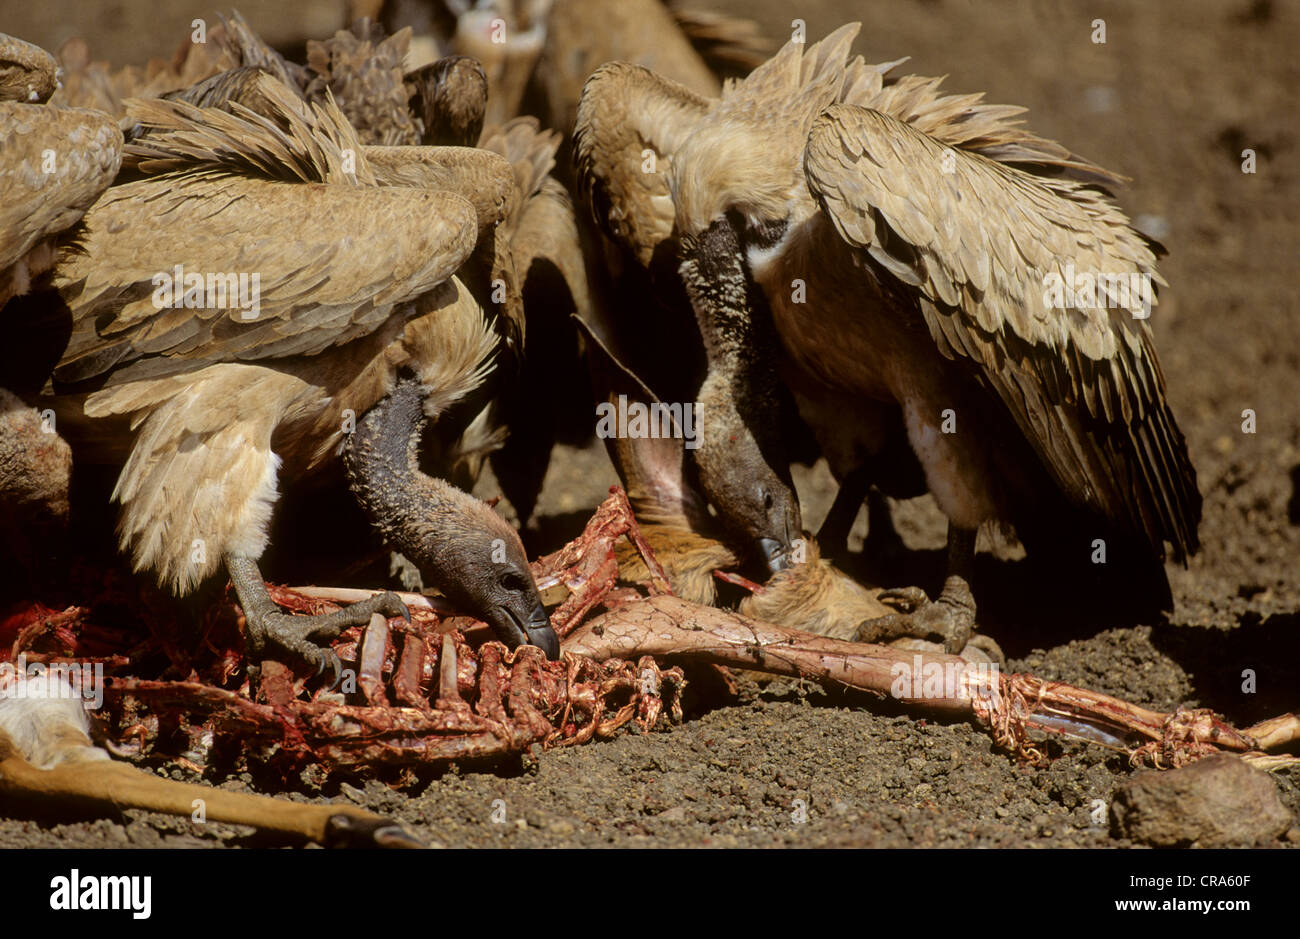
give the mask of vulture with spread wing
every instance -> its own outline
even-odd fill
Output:
[[[697,458],[701,485],[726,521],[759,543],[787,545],[800,533],[791,512],[773,392],[783,378],[827,452],[870,458],[910,449],[949,525],[949,575],[937,603],[924,603],[894,625],[962,647],[974,623],[974,603],[968,585],[977,529],[990,521],[1012,523],[1032,554],[1050,548],[1084,563],[1097,560],[1097,541],[1138,546],[1166,598],[1165,544],[1179,562],[1196,550],[1201,501],[1185,443],[1170,410],[1147,319],[1154,304],[1155,245],[1133,229],[1102,187],[1119,178],[1017,125],[1018,108],[983,104],[978,95],[943,96],[932,78],[886,79],[891,68],[848,59],[856,23],[809,47],[793,41],[743,81],[727,83],[720,98],[704,98],[643,68],[611,63],[589,79],[578,112],[574,154],[585,194],[603,228],[645,263],[674,250],[706,347],[708,372],[698,395],[702,428]],[[760,463],[762,472],[734,472]]]

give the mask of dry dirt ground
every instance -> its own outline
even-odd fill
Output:
[[[1205,500],[1201,551],[1186,570],[1170,569],[1177,609],[1168,623],[1059,627],[1072,602],[1067,592],[1024,615],[997,617],[1015,572],[975,589],[991,619],[983,623],[1012,655],[1011,667],[1105,691],[1165,711],[1183,702],[1212,706],[1240,724],[1300,706],[1300,411],[1297,407],[1300,331],[1293,290],[1300,183],[1295,174],[1294,90],[1300,83],[1300,5],[1266,0],[990,4],[943,0],[868,3],[731,1],[716,5],[755,15],[772,35],[784,38],[794,17],[805,19],[812,38],[853,17],[865,21],[858,48],[871,62],[909,55],[918,74],[948,74],[947,87],[1029,107],[1031,127],[1134,179],[1120,199],[1128,212],[1170,248],[1154,327],[1174,409],[1186,434]],[[1093,822],[1089,809],[1131,773],[1122,757],[1094,746],[1053,744],[1047,769],[1018,766],[972,726],[935,724],[883,711],[865,700],[787,681],[760,688],[746,684],[738,701],[698,713],[672,729],[556,752],[543,752],[504,768],[453,768],[413,795],[393,793],[375,781],[332,794],[396,816],[437,844],[449,846],[1122,846],[1127,843]],[[0,821],[0,846],[214,846],[259,843],[244,830],[131,812],[118,819],[59,825],[29,819]],[[561,451],[552,465],[541,510],[568,520],[595,505],[613,477],[600,450]],[[944,529],[933,505],[926,499],[896,507],[899,529],[915,554],[901,564],[901,575],[934,590]],[[832,495],[824,468],[799,474],[806,523],[815,528]],[[97,20],[78,2],[66,16],[34,25],[26,37],[55,45],[83,17],[90,33]],[[1291,770],[1274,776],[1287,806],[1300,820],[1300,775]],[[122,23],[154,14],[155,5],[105,4]],[[158,42],[135,57],[166,53],[175,41],[148,30],[134,34]],[[1257,694],[1241,693],[1244,669],[1257,674]],[[1257,172],[1242,173],[1242,150],[1257,153]],[[1095,19],[1105,20],[1106,44],[1090,41]],[[1243,433],[1244,409],[1256,413],[1257,432]],[[492,823],[494,800],[504,800],[505,823]]]

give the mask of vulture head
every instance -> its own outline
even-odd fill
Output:
[[[33,104],[46,102],[59,86],[60,78],[58,65],[55,59],[42,48],[0,32],[0,100],[10,100]]]
[[[795,541],[802,533],[800,509],[789,471],[779,423],[762,417],[780,413],[776,364],[777,339],[761,295],[749,275],[740,244],[737,218],[728,214],[709,225],[701,234],[682,238],[680,271],[704,338],[709,368],[698,395],[698,440],[694,455],[701,488],[729,530],[755,544],[773,573],[786,568]],[[756,376],[757,380],[740,380],[742,376]]]
[[[418,566],[424,578],[438,588],[456,607],[487,622],[501,641],[512,648],[524,643],[540,646],[551,660],[559,657],[559,644],[531,572],[524,549],[516,531],[488,505],[445,483],[437,498],[426,501],[422,520],[410,524],[418,538],[402,542],[403,553]]]
[[[425,145],[475,147],[482,132],[488,95],[488,82],[482,66],[475,60],[466,56],[448,56],[427,65],[406,76],[405,81],[412,94],[411,107],[421,117],[424,126],[423,141]]]
[[[359,420],[344,449],[344,461],[353,491],[387,541],[418,567],[424,580],[441,591],[456,608],[489,624],[499,639],[512,648],[527,642],[542,648],[551,660],[559,657],[559,642],[550,624],[518,534],[491,507],[443,479],[425,474],[419,468],[419,440],[424,421],[423,404],[431,389],[409,376],[399,379],[392,392]]]

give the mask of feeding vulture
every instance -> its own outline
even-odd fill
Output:
[[[225,565],[245,610],[250,659],[275,646],[325,669],[339,662],[315,643],[377,612],[405,614],[395,594],[384,594],[324,617],[281,613],[267,594],[258,567],[281,482],[314,471],[341,452],[355,491],[377,528],[459,606],[487,621],[506,643],[534,642],[556,656],[558,648],[516,532],[484,504],[417,468],[422,424],[477,388],[490,368],[498,338],[482,309],[454,275],[473,251],[479,231],[499,221],[511,183],[510,167],[493,153],[459,148],[367,148],[335,105],[308,104],[273,76],[261,74],[243,88],[267,113],[230,101],[225,111],[178,101],[131,99],[126,106],[136,131],[125,161],[136,178],[115,185],[89,210],[55,270],[53,285],[70,316],[70,337],[42,397],[81,459],[123,464],[113,496],[121,505],[120,546],[178,596],[188,593]],[[233,303],[235,272],[260,278],[256,292]]]
[[[1102,187],[1119,179],[1010,120],[1022,109],[982,104],[978,95],[944,96],[933,78],[885,79],[893,65],[869,66],[848,52],[859,25],[849,24],[812,46],[792,41],[746,79],[727,83],[719,99],[702,97],[641,67],[615,63],[596,71],[585,87],[575,130],[575,162],[598,223],[648,265],[655,254],[674,249],[706,348],[708,371],[698,395],[702,438],[696,454],[701,486],[724,520],[760,544],[786,546],[800,534],[776,413],[776,389],[783,377],[826,450],[875,455],[911,449],[948,524],[948,576],[939,599],[897,619],[899,630],[942,635],[951,649],[961,649],[974,623],[974,602],[968,585],[978,527],[1011,522],[1032,554],[1052,548],[1086,564],[1101,540],[1149,571],[1167,597],[1162,561],[1167,541],[1179,562],[1196,550],[1201,502],[1185,442],[1170,410],[1147,318],[1154,303],[1155,245],[1133,229]],[[1081,285],[1080,274],[1103,282],[1090,297]]]

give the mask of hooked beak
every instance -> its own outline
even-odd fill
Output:
[[[758,544],[767,564],[770,573],[775,574],[787,568],[790,563],[790,553],[787,545],[776,539],[765,537],[759,539]]]
[[[511,648],[524,644],[531,644],[542,649],[549,660],[558,660],[560,649],[558,637],[551,626],[545,609],[539,600],[526,621],[521,620],[515,611],[505,606],[499,608],[506,616],[497,618],[492,624],[502,642]]]

